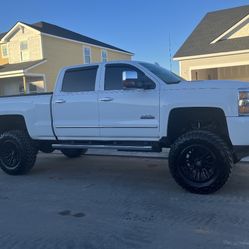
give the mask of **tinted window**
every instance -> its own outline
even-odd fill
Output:
[[[105,75],[105,90],[121,90],[125,87],[123,87],[122,75],[124,71],[136,71],[138,75],[138,81],[151,81],[144,73],[135,67],[128,65],[123,65],[119,64],[121,65],[108,65],[106,66]]]
[[[75,92],[94,91],[95,89],[95,84],[97,71],[97,67],[91,67],[87,68],[71,69],[67,71],[66,72],[63,80],[62,91],[67,92]]]
[[[155,64],[147,63],[139,63],[146,68],[158,77],[163,81],[168,84],[173,84],[181,82],[183,79],[179,76],[168,70]]]

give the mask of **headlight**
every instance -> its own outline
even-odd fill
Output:
[[[240,91],[239,94],[239,115],[249,115],[249,91]]]

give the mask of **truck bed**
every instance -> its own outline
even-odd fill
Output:
[[[50,139],[54,139],[52,127],[51,110],[51,101],[53,94],[51,93],[35,93],[35,94],[3,96],[0,97],[0,115],[13,115],[18,116],[16,115],[22,116],[25,120],[28,132],[33,139],[39,139],[43,140]]]

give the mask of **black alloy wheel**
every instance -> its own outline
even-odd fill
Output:
[[[228,180],[233,164],[233,157],[232,152],[226,142],[217,135],[209,131],[199,130],[198,130],[185,133],[176,140],[171,147],[169,155],[169,166],[171,174],[177,183],[182,187],[192,193],[205,194],[213,193],[220,189]]]
[[[19,175],[28,173],[33,167],[35,163],[38,150],[34,142],[29,136],[26,131],[20,130],[14,130],[10,131],[6,131],[0,135],[0,166],[3,171],[8,174],[13,175]]]

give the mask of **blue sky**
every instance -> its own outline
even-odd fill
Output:
[[[152,62],[156,62],[165,67],[169,68],[169,33],[171,37],[172,54],[174,54],[188,36],[206,13],[220,9],[240,6],[249,4],[248,0],[209,0],[205,1],[199,0],[176,0],[172,1],[160,0],[125,0],[121,1],[117,0],[75,0],[65,1],[49,0],[35,1],[31,0],[23,1],[11,0],[13,1],[2,1],[1,6],[0,33],[11,28],[18,21],[23,21],[29,23],[33,23],[39,21],[47,21],[97,39],[111,44],[135,53],[134,59]],[[177,72],[178,68],[177,62],[173,62],[173,70]]]

